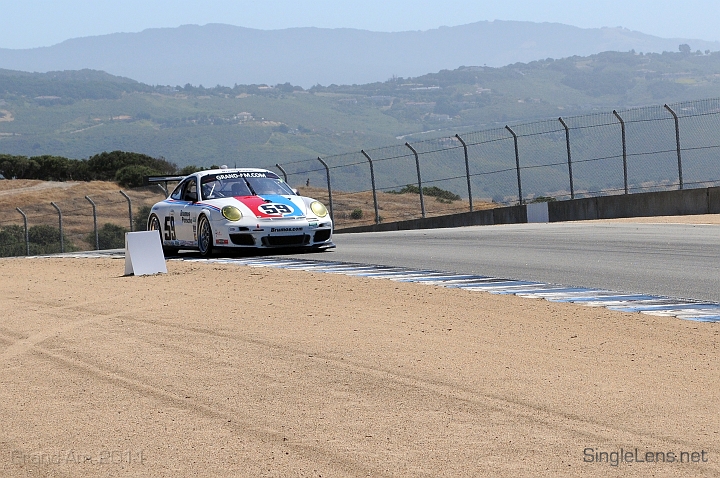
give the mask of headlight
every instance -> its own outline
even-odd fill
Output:
[[[310,207],[313,213],[314,213],[319,217],[323,217],[327,216],[328,212],[325,206],[321,203],[317,201],[315,201],[310,204]]]
[[[227,220],[232,221],[237,221],[242,218],[242,214],[239,209],[233,206],[226,206],[222,208],[222,214]]]

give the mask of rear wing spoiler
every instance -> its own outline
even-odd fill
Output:
[[[168,183],[173,182],[179,182],[183,180],[187,176],[143,176],[143,185],[148,186],[158,184],[165,192],[166,196],[169,194],[168,189]]]

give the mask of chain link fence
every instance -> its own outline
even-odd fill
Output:
[[[417,194],[417,207],[412,211],[387,211],[383,214],[372,214],[372,222],[412,218],[458,211],[446,203],[428,200],[422,194],[435,187],[460,197],[469,211],[480,201],[510,204],[662,190],[704,187],[720,183],[720,137],[720,99],[703,100],[622,110],[508,125],[475,132],[319,158],[307,158],[276,165],[291,184],[322,185],[327,188],[326,200],[333,196],[334,216],[341,223],[347,215],[341,200],[344,196],[362,194],[372,198],[371,211],[383,210],[383,201],[389,200],[385,193],[403,190]]]

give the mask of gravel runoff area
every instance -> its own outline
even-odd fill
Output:
[[[168,260],[168,274],[123,278],[124,261],[115,259],[15,258],[0,260],[0,424],[0,477],[194,476],[283,477],[382,476],[718,476],[720,472],[720,369],[718,365],[720,324],[696,322],[416,284],[307,272]]]

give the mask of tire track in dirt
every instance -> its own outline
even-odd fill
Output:
[[[338,467],[348,476],[386,476],[374,469],[365,468],[362,464],[343,455],[336,454],[324,449],[305,444],[286,441],[283,433],[276,430],[259,428],[247,422],[237,422],[237,418],[231,411],[203,403],[196,399],[188,399],[184,397],[141,381],[129,378],[121,374],[108,371],[96,365],[38,348],[38,352],[57,363],[73,369],[79,370],[111,383],[137,392],[146,393],[166,403],[197,414],[207,418],[215,419],[223,423],[223,426],[230,429],[238,435],[249,435],[253,438],[265,442],[270,441],[294,450],[296,453],[308,456],[316,460],[320,457],[329,468],[334,468],[336,472]]]
[[[121,318],[133,322],[219,338],[231,339],[296,356],[312,357],[316,361],[330,361],[337,367],[381,381],[391,377],[392,382],[400,387],[411,387],[425,392],[444,396],[458,403],[471,404],[476,408],[482,406],[483,399],[494,404],[489,409],[515,417],[524,419],[529,423],[538,424],[561,431],[576,433],[590,439],[617,439],[619,433],[626,434],[629,441],[638,443],[638,439],[651,440],[662,440],[670,444],[692,446],[690,442],[680,441],[668,436],[643,434],[631,429],[622,428],[591,420],[575,415],[546,409],[525,401],[509,399],[500,395],[478,392],[440,381],[419,378],[413,375],[399,373],[393,370],[374,367],[328,355],[321,355],[311,351],[298,349],[268,341],[250,338],[246,336],[229,332],[221,332],[205,328],[184,326],[151,319],[143,319],[123,313],[118,313],[96,318],[92,318],[37,334],[10,347],[1,355],[0,359],[29,351],[43,341],[54,336],[82,325],[93,323],[104,319]],[[56,306],[57,310],[68,309],[82,313],[96,313],[85,309],[79,303],[65,306]],[[82,304],[84,305],[104,303],[99,300]],[[563,421],[577,424],[573,427],[563,423]],[[605,428],[601,434],[597,432],[598,427]],[[38,301],[38,305],[48,305]],[[192,351],[184,350],[186,354]]]
[[[325,449],[305,444],[286,441],[283,433],[276,430],[258,428],[247,422],[238,422],[233,411],[202,403],[196,399],[191,399],[117,372],[108,370],[102,366],[41,347],[43,342],[51,338],[61,339],[61,335],[79,327],[112,319],[120,318],[130,321],[138,321],[124,312],[100,315],[95,311],[84,308],[90,305],[106,303],[101,300],[59,305],[36,300],[32,304],[53,308],[46,315],[53,316],[60,310],[65,310],[80,314],[90,314],[87,319],[78,320],[25,337],[12,331],[7,331],[8,335],[0,334],[0,340],[11,345],[0,354],[0,361],[5,361],[23,354],[31,353],[37,356],[41,356],[65,367],[92,375],[107,382],[136,392],[148,394],[168,404],[208,418],[217,419],[238,435],[249,435],[262,442],[270,441],[316,460],[321,456],[327,467],[336,471],[339,466],[346,476],[387,476],[374,469],[365,468],[360,462],[348,459],[346,455],[335,454]],[[204,335],[211,335],[212,331],[204,329]],[[158,326],[164,324],[156,324],[146,321],[150,325]]]
[[[25,340],[19,341],[1,355],[0,359],[4,360],[22,353],[32,352],[35,356],[44,358],[55,364],[96,378],[117,386],[145,395],[149,395],[164,403],[216,421],[239,436],[248,436],[262,443],[275,443],[277,447],[290,449],[295,453],[323,463],[326,467],[337,473],[341,472],[345,476],[392,476],[383,473],[376,469],[367,467],[362,463],[351,459],[346,455],[335,453],[324,448],[288,440],[283,432],[267,428],[259,428],[247,422],[238,421],[234,411],[215,406],[157,387],[138,379],[132,378],[117,372],[107,370],[103,366],[43,348],[39,344],[51,334],[36,334]],[[67,326],[53,330],[69,330],[75,327]],[[81,322],[86,323],[96,322],[100,319],[89,319]],[[119,317],[123,314],[112,314],[112,317]]]
[[[28,302],[41,307],[50,308],[44,314],[50,317],[56,317],[58,311],[70,311],[76,314],[89,314],[88,318],[73,320],[60,326],[46,329],[28,336],[0,326],[0,339],[11,344],[0,355],[0,361],[5,361],[28,352],[49,338],[57,337],[76,328],[109,319],[129,316],[127,312],[122,312],[107,314],[100,313],[84,309],[87,305],[104,304],[104,300],[87,301],[80,304],[75,302],[68,304],[60,305],[37,300]]]
[[[127,320],[178,330],[189,333],[207,335],[218,338],[230,339],[282,352],[290,356],[299,357],[316,363],[331,362],[336,368],[366,377],[366,381],[376,383],[378,387],[387,387],[386,383],[389,379],[400,390],[414,389],[424,395],[445,397],[453,403],[455,409],[471,408],[479,416],[489,411],[524,420],[527,424],[543,426],[558,431],[582,436],[593,442],[625,442],[629,443],[660,442],[669,445],[692,447],[695,443],[674,438],[670,436],[640,432],[627,427],[622,427],[551,409],[537,405],[525,400],[513,399],[501,395],[484,392],[482,393],[446,382],[400,373],[394,370],[373,366],[334,356],[296,348],[239,334],[219,332],[203,328],[170,324],[155,320],[132,317]]]

